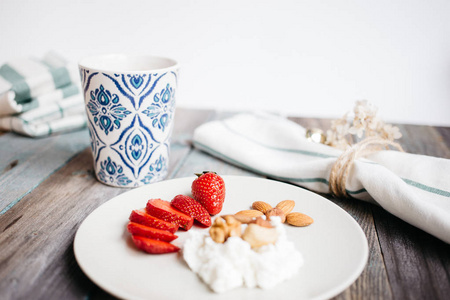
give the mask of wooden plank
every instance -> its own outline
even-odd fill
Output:
[[[438,131],[436,128],[428,126],[410,125],[397,125],[402,133],[403,137],[398,141],[402,146],[406,152],[431,156],[446,158],[450,158],[450,148],[447,146],[443,136],[439,132],[447,132],[444,130]],[[448,144],[450,142],[447,140]]]
[[[315,128],[320,129],[325,133],[331,126],[331,119],[308,118],[293,117],[289,117],[290,120],[300,125],[306,129],[311,129]]]
[[[342,293],[333,299],[352,299],[357,294],[359,299],[393,299],[393,298],[379,242],[378,237],[371,210],[373,205],[365,202],[354,199],[339,199],[324,195],[326,197],[349,213],[359,224],[367,237],[369,250],[369,254],[368,261],[364,270],[358,279],[347,289]]]
[[[64,167],[52,175],[34,190],[1,216],[0,229],[0,243],[2,247],[0,254],[0,287],[3,299],[68,299],[87,294],[89,288],[93,286],[82,273],[74,260],[72,246],[75,232],[82,220],[96,208],[109,199],[128,190],[106,186],[100,183],[94,178],[92,168],[92,156],[88,147]]]
[[[443,143],[447,146],[446,147],[450,149],[450,127],[434,127],[434,128],[440,135],[440,137],[438,139],[438,143]]]
[[[89,136],[87,130],[82,130],[74,132],[40,139],[34,139],[17,135],[12,133],[8,133],[0,136],[0,170],[0,186],[5,188],[0,188],[0,216],[19,201],[49,176],[64,165],[78,153],[89,145]]]
[[[450,294],[450,245],[445,243],[434,237],[391,215],[383,209],[373,206],[375,221],[388,274],[392,292],[396,299],[447,299]]]

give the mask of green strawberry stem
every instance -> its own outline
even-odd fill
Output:
[[[212,173],[217,175],[217,173],[216,172],[208,171],[204,171],[201,173],[193,173],[198,177],[199,177],[203,175],[208,173]]]

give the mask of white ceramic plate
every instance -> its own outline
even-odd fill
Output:
[[[355,220],[337,205],[318,195],[295,186],[271,180],[250,177],[230,176],[223,176],[226,186],[226,199],[221,214],[234,213],[240,210],[248,209],[255,200],[264,201],[273,205],[283,200],[289,199],[297,201],[294,211],[302,212],[314,218],[314,223],[307,227],[298,228],[286,225],[288,237],[302,254],[305,262],[297,275],[269,290],[241,288],[221,294],[214,294],[187,266],[180,254],[150,255],[136,249],[126,228],[131,210],[145,207],[149,198],[159,198],[170,200],[177,194],[190,194],[190,187],[194,177],[169,180],[135,189],[120,195],[106,202],[91,213],[83,222],[77,232],[74,242],[75,257],[84,273],[101,288],[118,297],[128,299],[258,299],[326,299],[334,296],[343,291],[355,281],[364,269],[368,256],[368,247],[365,235]],[[178,231],[179,238],[171,243],[181,246],[188,236],[188,232]],[[208,230],[193,226],[193,230]]]

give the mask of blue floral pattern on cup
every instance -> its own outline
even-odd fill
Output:
[[[175,96],[175,92],[173,88],[168,84],[159,92],[155,93],[154,98],[154,102],[142,112],[152,119],[152,126],[156,128],[157,127],[164,131],[168,122],[170,121],[170,117],[174,110],[173,101],[171,101]]]
[[[120,186],[126,186],[133,181],[127,178],[123,172],[123,167],[119,165],[112,161],[110,157],[108,156],[106,160],[99,163],[101,168],[98,174],[98,176],[103,182],[116,184]]]
[[[152,164],[150,164],[149,170],[145,176],[141,181],[145,184],[147,184],[151,182],[156,178],[157,178],[161,176],[161,171],[167,169],[167,161],[161,154],[158,159]]]
[[[117,129],[120,128],[120,121],[132,112],[129,111],[119,103],[119,97],[115,94],[113,94],[109,91],[104,89],[103,84],[97,89],[90,91],[90,100],[87,105],[88,109],[94,118],[94,123],[97,125],[107,134],[115,128]]]

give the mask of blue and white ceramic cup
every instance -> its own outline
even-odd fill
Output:
[[[165,178],[168,168],[171,135],[174,121],[175,103],[179,67],[176,61],[166,58],[150,56],[136,56],[114,54],[90,57],[80,60],[79,66],[88,122],[95,172],[98,180],[108,185],[120,187],[135,187],[159,181]]]

